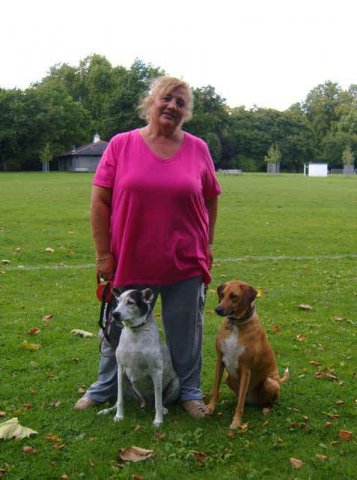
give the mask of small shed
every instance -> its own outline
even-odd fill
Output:
[[[304,176],[315,177],[327,177],[328,173],[328,164],[324,163],[307,163],[309,164],[304,164]]]
[[[56,158],[58,162],[58,171],[84,172],[95,172],[102,155],[109,142],[100,140],[99,134],[96,134],[92,143],[75,148],[75,147],[70,151],[64,153]]]

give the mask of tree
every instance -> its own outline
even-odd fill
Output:
[[[264,158],[264,162],[265,161],[267,165],[267,169],[268,173],[272,174],[276,174],[279,173],[279,164],[281,157],[281,153],[277,145],[273,143],[269,148],[267,153]]]
[[[354,162],[354,155],[351,149],[351,147],[352,146],[348,145],[347,146],[343,152],[342,157],[343,165],[352,165]]]

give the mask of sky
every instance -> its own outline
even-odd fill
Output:
[[[77,66],[82,59],[95,53],[105,56],[114,67],[120,65],[129,68],[136,58],[164,69],[167,73],[184,79],[194,87],[213,86],[216,92],[232,107],[288,109],[294,103],[303,101],[312,89],[328,80],[336,82],[344,89],[357,82],[357,37],[356,32],[357,0],[182,0],[178,1],[156,0],[1,0],[0,54],[0,88],[27,88],[47,75],[51,66],[62,63]]]

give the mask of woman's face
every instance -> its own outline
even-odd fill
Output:
[[[150,108],[150,121],[159,125],[167,129],[171,127],[174,130],[179,127],[182,123],[187,110],[187,103],[188,99],[186,89],[179,87],[169,92],[171,93],[160,94],[155,98]]]

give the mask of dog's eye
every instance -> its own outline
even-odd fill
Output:
[[[229,297],[231,301],[237,301],[239,297],[237,296],[239,295],[234,294],[230,294],[230,295]]]
[[[127,304],[130,305],[134,305],[135,303],[135,301],[134,300],[129,298],[127,301]]]

